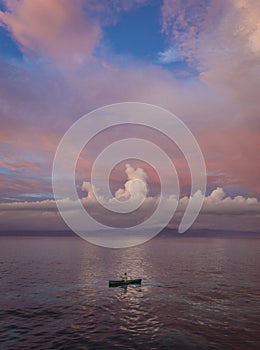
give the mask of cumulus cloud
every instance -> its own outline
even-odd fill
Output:
[[[226,196],[225,192],[224,192],[223,188],[218,187],[209,194],[209,195],[205,197],[204,202],[202,209],[202,213],[222,214],[245,215],[250,214],[248,213],[255,214],[260,214],[260,203],[257,198],[253,197],[244,197],[240,195],[234,197]],[[185,201],[187,201],[187,197],[185,197]]]
[[[99,221],[104,223],[108,222],[110,226],[118,227],[133,226],[146,220],[153,212],[158,204],[158,196],[146,196],[144,201],[138,209],[126,215],[120,216],[122,214],[102,208],[102,204],[110,206],[114,211],[117,207],[114,201],[118,199],[123,200],[129,199],[129,196],[139,195],[143,190],[139,183],[140,181],[147,186],[147,175],[142,168],[135,168],[127,163],[126,168],[127,179],[123,188],[116,191],[112,200],[102,197],[96,198],[93,192],[93,188],[90,182],[83,182],[82,189],[89,194],[81,199],[83,205],[90,215]],[[226,219],[219,221],[219,229],[224,230],[230,228],[230,223],[232,223],[232,228],[240,230],[243,229],[243,225],[238,218],[242,216],[252,230],[258,231],[258,220],[260,213],[260,203],[257,198],[251,197],[236,196],[232,198],[226,195],[223,189],[218,187],[205,197],[203,206],[195,227],[212,228],[212,217],[216,226],[216,215]],[[24,222],[24,215],[29,218],[30,228],[38,227],[40,222],[43,228],[53,230],[62,228],[62,221],[58,212],[55,200],[43,200],[45,201],[26,202],[0,203],[0,220],[2,229],[19,229]],[[173,208],[178,204],[175,216],[169,224],[170,227],[175,227],[177,223],[182,216],[189,200],[187,196],[178,199],[173,194],[161,199],[163,212],[172,212]],[[68,211],[71,216],[77,217],[77,212],[75,212],[75,201],[68,198],[58,200],[58,202],[62,202],[64,210]],[[157,226],[164,223],[157,219],[150,224]],[[137,181],[138,185],[131,190],[129,186]],[[193,196],[199,196],[202,194],[198,192]],[[47,219],[49,216],[51,218],[50,225]],[[94,230],[95,226],[88,228]]]
[[[141,168],[134,168],[129,164],[125,164],[125,174],[127,175],[127,179],[124,184],[124,188],[118,188],[112,197],[108,192],[106,195],[101,194],[102,189],[98,188],[89,182],[83,181],[82,187],[82,191],[87,191],[87,197],[83,201],[84,205],[88,206],[90,203],[93,209],[93,203],[96,204],[100,203],[104,207],[109,210],[114,211],[118,213],[128,213],[135,210],[141,206],[143,210],[145,206],[141,204],[144,203],[146,198],[148,188],[147,183],[147,175],[145,171]],[[98,216],[107,215],[102,212],[102,209],[99,205],[100,215]]]
[[[212,213],[221,214],[230,213],[236,215],[241,215],[242,212],[246,215],[251,212],[260,214],[260,202],[257,198],[253,197],[236,196],[232,198],[232,197],[227,196],[222,188],[218,187],[205,197],[204,202],[202,209],[202,213]],[[42,211],[53,211],[57,209],[55,200],[43,200],[45,201],[23,202],[0,203],[0,210],[3,211],[29,210]],[[86,204],[93,199],[93,194],[91,184],[84,182],[84,189],[85,189],[92,193],[90,196],[82,198],[82,201]],[[189,198],[186,196],[181,198],[180,197],[178,211],[182,212],[184,208],[188,202]],[[59,200],[67,204],[67,209],[69,210],[73,201],[67,198]],[[147,197],[146,200],[147,200],[146,204],[151,206],[152,200],[157,201],[158,197]]]
[[[147,185],[146,178],[147,180],[147,175],[143,169],[141,168],[134,169],[130,164],[126,164],[126,167],[125,172],[127,175],[128,180],[124,185],[124,189],[118,189],[115,193],[115,198],[119,200],[126,200],[130,198],[131,197],[135,197],[141,195],[141,196],[146,195],[147,189]]]
[[[87,193],[87,199],[90,200],[95,199],[95,194],[94,196],[93,188],[90,182],[86,181],[83,181],[82,188],[81,187],[82,191],[88,192]]]

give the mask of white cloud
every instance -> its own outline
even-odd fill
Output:
[[[159,63],[166,64],[168,64],[176,62],[181,59],[179,57],[179,56],[176,50],[172,46],[164,51],[159,52],[158,55],[158,59]]]
[[[247,198],[242,196],[228,197],[222,188],[218,187],[205,197],[204,203],[199,217],[195,223],[195,227],[227,229],[243,229],[243,222],[246,222],[246,228],[257,231],[260,212],[260,201],[255,197]],[[15,230],[32,228],[35,229],[66,229],[59,214],[54,199],[34,202],[26,202],[0,203],[0,221],[2,230]],[[147,175],[144,170],[140,168],[135,169],[127,163],[126,168],[127,179],[124,188],[115,192],[115,197],[106,200],[102,195],[99,199],[99,204],[93,193],[93,189],[90,182],[83,182],[81,189],[88,192],[87,197],[82,198],[82,203],[91,216],[110,222],[110,226],[114,224],[120,226],[120,214],[111,212],[103,209],[100,203],[112,205],[112,209],[116,209],[120,199],[127,199],[130,195],[143,193],[144,188],[140,184],[141,181],[147,187]],[[147,219],[152,214],[158,203],[158,196],[154,197],[150,196],[145,198],[144,202],[137,211],[128,215],[123,217],[124,226],[126,224],[132,226]],[[170,224],[171,227],[176,227],[176,218],[178,222],[183,214],[189,199],[188,197],[182,197],[179,201],[175,217]],[[177,199],[174,195],[162,198],[162,207],[165,212],[169,212],[175,206]],[[69,210],[74,217],[78,215],[73,209],[73,201],[69,199],[59,200],[66,204],[65,210]],[[130,190],[131,185],[137,181],[137,185]],[[154,225],[162,224],[157,220]],[[220,214],[222,219],[218,220]],[[199,192],[194,195],[200,195]]]
[[[118,189],[115,193],[115,198],[119,200],[126,200],[130,198],[131,197],[137,197],[141,196],[146,195],[147,191],[147,175],[143,169],[141,168],[134,169],[131,165],[127,164],[126,165],[125,173],[127,174],[128,181],[124,184],[124,189]]]
[[[88,193],[87,198],[88,199],[90,200],[95,199],[95,194],[94,196],[93,188],[90,182],[83,181],[82,188],[81,187],[82,191],[86,191]]]
[[[255,214],[260,213],[260,202],[255,197],[247,198],[239,195],[232,198],[226,196],[222,188],[218,188],[213,191],[209,196],[205,198],[204,203],[202,210],[205,213],[224,214],[245,215],[249,213]]]

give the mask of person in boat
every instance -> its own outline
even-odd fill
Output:
[[[128,278],[126,271],[122,277],[122,282],[126,282]]]

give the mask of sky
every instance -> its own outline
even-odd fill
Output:
[[[147,103],[162,107],[178,116],[194,134],[204,155],[207,171],[206,199],[194,227],[230,230],[258,231],[260,214],[260,178],[259,174],[260,134],[260,0],[131,0],[86,1],[82,0],[1,0],[0,5],[0,124],[0,230],[49,230],[66,229],[65,225],[58,213],[52,191],[52,164],[57,147],[63,135],[73,123],[88,112],[108,104],[131,101]],[[187,201],[190,189],[190,175],[184,158],[169,140],[144,128],[127,129],[118,127],[102,133],[82,151],[77,167],[76,180],[79,194],[96,214],[118,223],[120,219],[97,210],[93,200],[90,175],[93,162],[102,148],[123,136],[133,135],[157,141],[176,165],[181,185],[180,202],[175,216],[168,227],[175,227],[183,212],[182,207]],[[129,183],[144,174],[142,180],[148,188],[148,196],[140,215],[155,205],[160,186],[157,171],[147,164],[134,159],[117,165],[111,173],[110,185],[115,198],[127,196]],[[140,220],[138,214],[133,220]],[[144,189],[136,188],[138,193]],[[175,204],[168,202],[168,207]]]

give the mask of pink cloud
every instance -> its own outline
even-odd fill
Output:
[[[238,188],[245,192],[259,195],[260,191],[259,180],[259,154],[260,150],[259,139],[259,131],[249,124],[240,123],[235,125],[228,121],[225,123],[215,123],[210,127],[205,128],[197,138],[202,148],[206,161],[208,174],[213,175],[213,178],[209,178],[209,186],[216,184],[216,180],[220,186]],[[217,176],[214,180],[214,173]]]
[[[65,0],[13,0],[4,0],[7,11],[0,11],[0,25],[4,26],[9,30],[21,49],[27,53],[35,53],[55,61],[58,65],[65,64],[70,66],[83,64],[87,60],[93,57],[93,53],[103,35],[101,26],[114,24],[123,12],[128,12],[135,8],[143,6],[147,4],[148,0],[135,0],[131,1],[127,0],[120,1],[114,0],[103,1]]]
[[[19,122],[19,117],[16,121],[14,120],[8,120],[1,117],[0,142],[2,150],[6,150],[5,155],[9,158],[9,162],[15,162],[12,158],[14,154],[24,153],[29,152],[32,156],[34,153],[39,155],[39,153],[47,157],[55,150],[58,144],[61,137],[61,133],[54,130],[54,131],[39,130],[39,128],[33,125],[27,125],[22,122],[24,121]],[[17,159],[22,158],[18,156]],[[12,149],[14,152],[13,154]]]
[[[73,1],[67,0],[30,0],[14,1],[6,0],[5,4],[7,8],[6,12],[0,11],[0,22],[7,28],[23,50],[31,51],[58,61],[80,63],[91,56],[101,36],[101,29],[99,23],[87,16],[82,7],[82,1],[78,0]]]
[[[19,175],[14,177],[9,175],[0,174],[0,182],[1,198],[11,197],[18,198],[21,194],[21,199],[24,194],[52,193],[52,189],[51,182],[44,180],[38,175],[36,177],[33,172],[28,176],[24,177],[20,172]]]
[[[7,169],[14,171],[16,171],[19,169],[27,168],[30,169],[40,169],[40,165],[36,163],[21,159],[17,160],[14,162],[12,159],[8,161],[5,161],[0,159],[0,165],[6,168]]]
[[[199,1],[189,0],[185,1],[179,0],[164,0],[161,10],[162,18],[162,31],[177,48],[180,52],[181,55],[183,55],[190,60],[193,60],[194,51],[196,51],[198,38],[203,27],[204,21],[207,15],[207,0],[197,0]]]
[[[260,193],[257,163],[259,126],[257,121],[259,110],[258,90],[260,91],[257,65],[258,43],[258,3],[254,1],[230,1],[228,6],[221,2],[225,13],[222,17],[218,16],[219,7],[212,2],[206,11],[201,8],[205,1],[195,2],[199,7],[195,9],[194,1],[187,1],[188,6],[184,8],[181,1],[165,1],[163,8],[163,28],[168,35],[175,35],[176,40],[184,41],[181,48],[186,56],[197,60],[202,70],[200,81],[195,79],[182,82],[176,80],[172,73],[161,68],[132,61],[126,66],[122,67],[115,57],[109,63],[96,60],[81,65],[77,70],[59,70],[56,63],[66,54],[73,60],[73,51],[89,56],[101,36],[94,34],[92,43],[85,48],[82,42],[75,40],[75,47],[72,39],[79,34],[79,40],[92,33],[88,26],[97,26],[96,18],[88,22],[88,11],[96,12],[98,17],[104,9],[104,2],[98,7],[96,2],[84,14],[79,1],[72,9],[69,1],[33,1],[25,0],[19,2],[6,1],[8,12],[2,12],[0,17],[22,46],[56,60],[54,65],[43,61],[32,69],[24,63],[16,64],[12,62],[2,64],[0,69],[2,78],[0,86],[1,108],[1,148],[5,155],[5,166],[15,168],[17,160],[28,159],[28,153],[41,164],[42,170],[25,167],[24,172],[31,169],[33,176],[51,176],[51,167],[54,154],[59,141],[72,122],[90,110],[106,104],[125,101],[140,101],[162,106],[174,113],[187,123],[198,139],[206,158],[208,171],[212,174],[209,178],[209,186],[222,185],[225,189],[234,185],[244,193],[249,192],[256,195]],[[101,140],[98,146],[88,154],[79,167],[79,174],[83,179],[89,175],[92,161],[99,146],[104,146],[105,142]],[[185,160],[178,158],[174,152],[172,156],[186,189],[190,180]],[[173,27],[174,23],[184,26],[188,32],[182,37]],[[118,13],[129,10],[128,5],[114,1],[113,6],[118,6]],[[233,39],[233,29],[239,27],[240,20],[245,30],[238,31],[235,39]],[[39,181],[34,189],[39,192],[45,185],[44,181]],[[21,191],[28,191],[31,180],[28,176],[26,187],[19,187]],[[170,145],[164,140],[159,140],[166,150]],[[158,178],[151,173],[152,182],[158,183]],[[119,175],[113,174],[113,181],[120,181]],[[188,19],[195,24],[186,27]],[[114,136],[107,136],[106,141],[112,141]],[[62,30],[69,32],[66,39]],[[51,23],[49,27],[44,24],[47,20]],[[148,139],[155,140],[154,135],[150,135]],[[11,188],[16,188],[13,181]],[[12,78],[13,70],[16,78]]]
[[[123,68],[118,67],[108,68],[94,66],[92,72],[83,69],[77,74],[65,76],[66,84],[60,86],[59,94],[66,96],[56,102],[57,96],[54,92],[43,97],[49,112],[42,104],[41,99],[34,99],[24,95],[22,90],[27,90],[26,83],[18,85],[11,95],[12,86],[8,79],[3,82],[9,89],[9,93],[4,95],[4,100],[9,110],[9,117],[1,117],[1,147],[9,164],[15,164],[17,159],[28,159],[27,154],[38,160],[42,168],[42,173],[35,169],[34,175],[43,176],[51,176],[52,161],[59,142],[63,134],[73,121],[83,115],[73,108],[81,105],[84,112],[95,107],[115,102],[134,100],[160,105],[168,109],[184,120],[197,137],[206,159],[208,169],[213,175],[209,177],[209,187],[218,185],[223,187],[236,185],[238,190],[240,185],[243,194],[249,191],[256,194],[260,193],[259,184],[255,165],[256,161],[257,128],[253,121],[247,122],[247,129],[241,122],[238,126],[227,121],[229,117],[235,118],[240,111],[240,106],[232,105],[229,100],[219,98],[215,91],[200,83],[195,82],[184,84],[177,81],[171,74],[157,67],[150,66],[141,69],[133,67]],[[78,174],[82,180],[89,178],[92,161],[104,147],[119,137],[127,136],[127,132],[120,128],[114,134],[110,131],[100,136],[79,161]],[[181,178],[181,182],[184,187],[184,194],[188,193],[190,178],[188,169],[184,159],[177,155],[171,144],[165,139],[159,137],[154,133],[134,128],[130,134],[137,137],[145,137],[153,142],[157,140],[159,145],[166,150],[171,150],[170,154]],[[39,76],[29,80],[30,84],[27,89],[35,90],[40,79],[43,91],[49,91],[48,81],[43,79]],[[49,78],[57,79],[56,72],[51,69],[47,71]],[[17,107],[17,98],[26,107],[25,111]],[[158,183],[158,178],[151,176],[151,182]],[[120,182],[120,178],[114,174],[113,181]],[[236,161],[235,154],[241,157],[239,162]],[[68,91],[73,91],[71,97]],[[19,114],[24,112],[24,117]]]
[[[166,1],[162,7],[162,30],[167,36],[169,40],[179,51],[180,55],[196,66],[201,73],[200,77],[208,86],[216,88],[229,95],[231,104],[238,103],[240,111],[236,113],[239,119],[257,118],[260,108],[258,94],[260,89],[259,70],[260,40],[260,2],[256,0],[231,0],[207,1],[203,0],[195,1],[189,0],[184,2],[179,0]]]
[[[201,131],[197,134],[199,141],[206,158],[207,167],[210,174],[209,181],[218,181],[224,186],[237,186],[251,193],[260,193],[259,180],[259,137],[260,127],[259,120],[260,102],[259,98],[260,84],[259,74],[260,40],[260,2],[255,0],[203,1],[205,0],[193,1],[165,0],[162,9],[162,29],[172,44],[176,46],[179,51],[180,55],[196,66],[200,71],[200,79],[217,97],[222,95],[223,99],[218,110],[205,100],[205,104],[212,107],[204,117],[204,123],[200,124]]]

